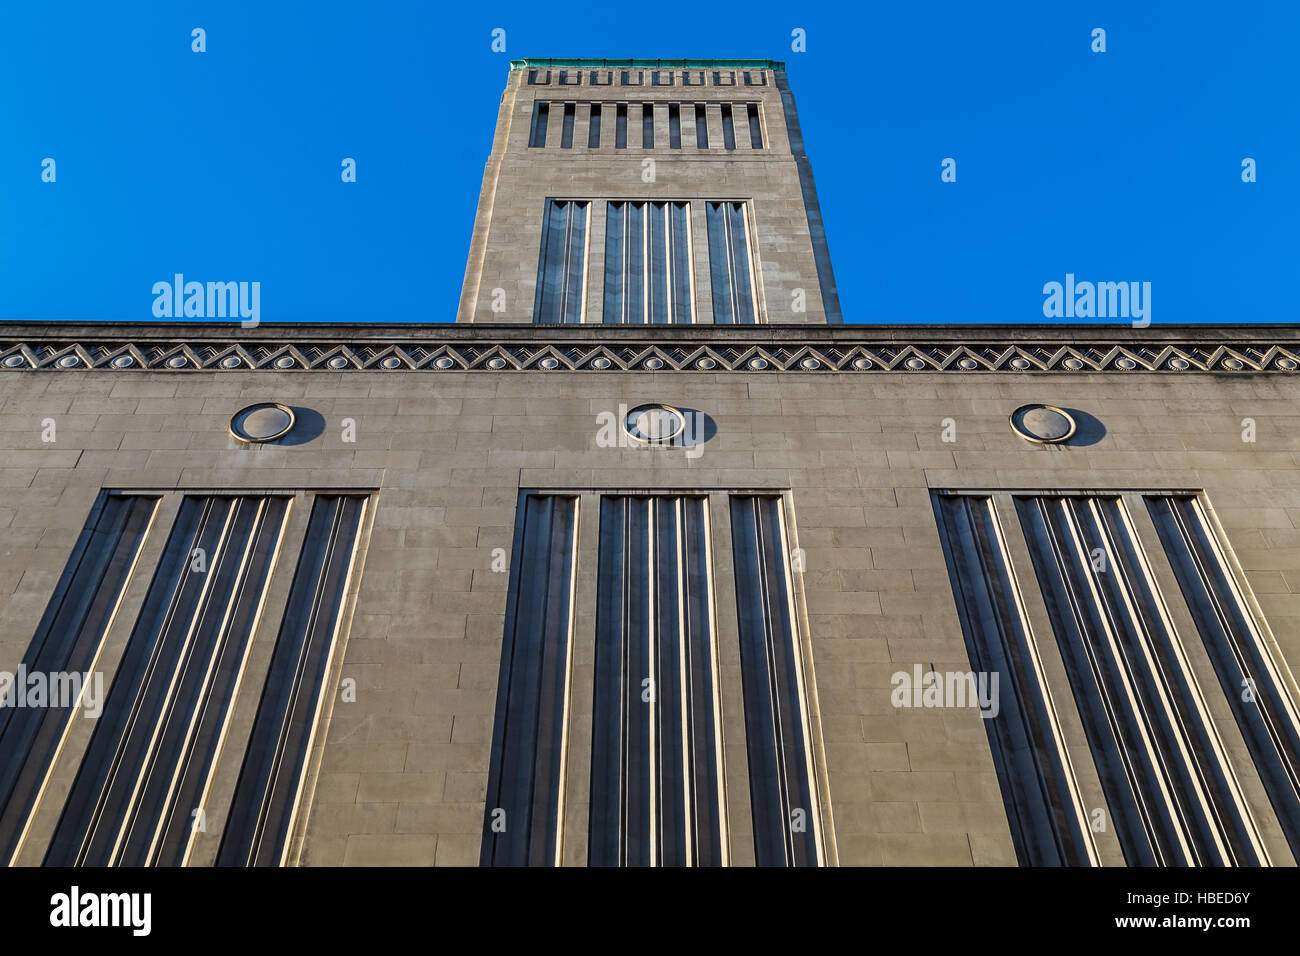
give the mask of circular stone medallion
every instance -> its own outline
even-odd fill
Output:
[[[274,441],[284,436],[294,427],[295,415],[289,407],[279,403],[261,403],[244,408],[233,416],[229,427],[231,433],[236,439],[248,443],[265,443]]]
[[[673,407],[661,404],[647,404],[634,407],[627,412],[623,427],[632,438],[650,444],[665,444],[670,442],[683,432],[685,425],[685,416]]]
[[[1063,443],[1075,434],[1077,426],[1075,420],[1065,411],[1054,406],[1041,404],[1029,404],[1017,408],[1009,418],[1012,429],[1021,437],[1032,442],[1046,444]]]

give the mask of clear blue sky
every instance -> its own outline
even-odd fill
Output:
[[[527,56],[784,58],[815,172],[846,322],[1042,322],[1043,284],[1074,272],[1080,280],[1151,281],[1153,322],[1295,322],[1300,162],[1300,3],[1082,2],[854,4],[731,3],[576,5],[256,0],[8,1],[0,13],[0,318],[30,320],[151,320],[152,284],[181,271],[194,280],[260,280],[262,321],[452,321],[508,59]],[[340,182],[341,158],[357,159],[358,183]],[[944,157],[957,160],[957,183],[939,181]],[[190,52],[193,27],[206,29],[207,53]],[[1240,180],[1244,157],[1257,160],[1257,183]],[[807,53],[790,51],[792,29],[806,30]],[[505,55],[489,49],[495,27],[507,30]],[[1095,27],[1106,29],[1107,52],[1090,51]],[[56,183],[40,181],[45,157],[56,159]]]

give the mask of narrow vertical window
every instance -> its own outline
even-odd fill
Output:
[[[663,321],[671,323],[689,323],[694,321],[693,261],[690,227],[690,207],[687,202],[665,204],[667,221],[664,242],[668,272],[666,279],[666,289],[668,296],[663,302],[662,315]]]
[[[732,108],[731,104],[723,104],[721,108],[724,148],[728,150],[735,150],[735,145],[734,126]]]
[[[601,104],[597,103],[593,103],[590,107],[590,111],[588,141],[588,147],[593,149],[600,148],[601,120]]]
[[[576,103],[567,103],[564,107],[562,133],[560,147],[566,149],[572,148],[576,107]]]
[[[748,118],[751,143],[752,149],[762,149],[764,145],[758,105],[750,103],[747,107]]]
[[[708,148],[709,142],[706,108],[705,104],[695,104],[695,116],[697,147],[703,149]]]
[[[691,244],[689,226],[689,203],[642,202],[618,201],[607,204],[603,322],[610,324],[656,324],[689,323],[693,321],[693,300],[691,280]]]
[[[707,202],[707,221],[714,324],[755,324],[757,320],[747,236],[745,204],[741,202]]]
[[[681,148],[680,106],[675,103],[669,105],[668,109],[669,127],[669,141],[670,148],[677,149]]]
[[[644,257],[645,253],[644,232],[644,203],[624,202],[610,202],[607,207],[605,261],[604,301],[602,319],[605,324],[644,323]]]
[[[545,147],[549,112],[549,103],[539,101],[535,103],[530,132],[529,148],[540,148]]]
[[[618,149],[623,149],[627,147],[627,104],[621,103],[616,106],[616,124],[615,147]]]
[[[813,780],[812,758],[804,695],[806,682],[798,639],[782,500],[779,496],[732,495],[730,506],[748,760],[756,862],[760,866],[821,865],[820,820]]]
[[[642,149],[653,149],[655,146],[654,131],[654,105],[646,102],[642,107]]]
[[[721,865],[725,863],[725,816],[721,804],[720,698],[716,660],[707,501],[702,498],[679,496],[606,496],[601,501],[588,864],[639,866]]]
[[[534,311],[534,322],[540,324],[565,324],[580,323],[583,319],[586,265],[585,261],[588,202],[549,200],[544,221]]]
[[[520,504],[497,697],[495,729],[485,808],[481,861],[482,865],[558,865],[560,858],[564,786],[563,773],[569,702],[578,515],[577,497],[552,495],[527,495]]]

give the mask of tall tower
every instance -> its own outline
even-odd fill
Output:
[[[690,324],[841,323],[841,315],[814,183],[782,62],[766,60],[651,60],[527,59],[513,61],[484,177],[458,313],[458,322],[566,324]]]

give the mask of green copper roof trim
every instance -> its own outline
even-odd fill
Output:
[[[603,59],[581,58],[526,58],[510,61],[510,70],[529,68],[644,68],[687,68],[768,69],[785,72],[785,62],[765,59]]]

